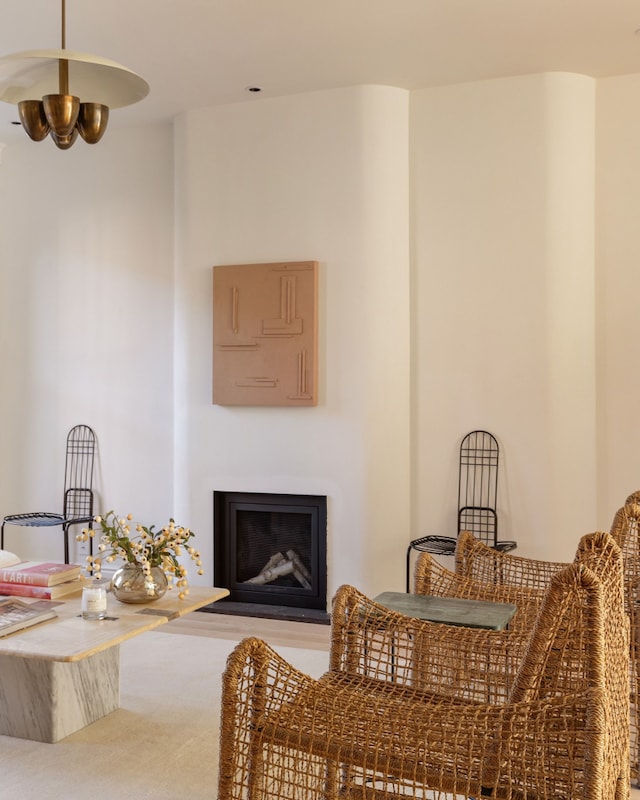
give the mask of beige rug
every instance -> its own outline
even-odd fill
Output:
[[[57,744],[46,744],[0,736],[0,797],[18,800],[112,800],[116,798],[139,800],[216,800],[220,681],[227,655],[235,645],[233,641],[197,636],[149,632],[121,645],[121,709]],[[276,649],[295,666],[316,677],[327,669],[328,652],[281,647]],[[640,791],[632,789],[632,800],[640,800]]]
[[[228,653],[235,647],[235,642],[198,636],[149,632],[121,645],[121,708],[103,719],[56,744],[46,744],[0,736],[0,797],[21,800],[112,800],[115,796],[137,800],[174,800],[179,797],[194,800],[216,800],[220,678]],[[311,675],[320,675],[328,666],[327,652],[275,647],[287,660]]]

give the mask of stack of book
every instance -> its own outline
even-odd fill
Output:
[[[81,575],[81,567],[78,565],[47,562],[22,561],[9,566],[0,566],[0,595],[22,596],[50,600],[60,599],[80,592],[84,581]]]

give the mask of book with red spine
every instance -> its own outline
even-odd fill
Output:
[[[14,583],[38,586],[53,586],[73,580],[80,576],[82,568],[78,565],[47,562],[23,561],[11,566],[0,567],[0,583]]]
[[[46,600],[54,600],[67,597],[81,592],[85,580],[81,577],[70,581],[52,586],[41,586],[10,582],[0,582],[0,595],[7,595],[14,596],[29,597]]]

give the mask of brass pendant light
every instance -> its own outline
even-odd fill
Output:
[[[17,104],[21,123],[32,141],[43,141],[49,134],[58,148],[68,150],[79,136],[87,143],[94,144],[100,140],[107,127],[110,108],[122,107],[142,100],[149,93],[149,85],[140,76],[115,62],[97,56],[66,50],[66,0],[61,0],[61,49],[26,51],[0,58],[0,101]],[[70,80],[76,93],[70,94]]]

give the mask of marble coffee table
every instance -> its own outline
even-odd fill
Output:
[[[107,616],[104,620],[84,620],[80,614],[80,595],[61,602],[33,601],[56,609],[57,618],[0,639],[0,734],[43,742],[54,743],[117,709],[120,704],[120,643],[227,596],[228,589],[191,587],[185,600],[180,600],[176,591],[169,591],[164,597],[149,604],[121,604],[109,592]]]

